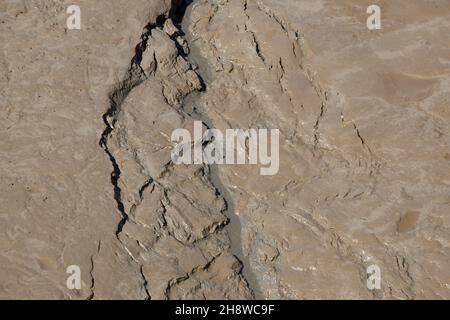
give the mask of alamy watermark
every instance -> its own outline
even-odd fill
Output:
[[[79,266],[77,265],[71,265],[67,267],[66,272],[66,273],[71,275],[67,278],[66,285],[69,290],[80,290],[81,288],[81,270]]]
[[[260,175],[274,175],[278,173],[279,169],[279,129],[226,129],[224,133],[217,129],[209,129],[203,132],[203,124],[199,121],[194,121],[194,137],[192,137],[190,132],[186,129],[175,129],[171,136],[171,141],[175,144],[172,150],[171,155],[172,162],[177,165],[186,164],[225,164],[229,165],[240,164],[261,165],[260,170]]]
[[[79,6],[77,5],[69,5],[71,6],[67,7],[66,13],[69,14],[69,15],[66,21],[66,25],[69,30],[80,30],[81,28],[81,10]]]
[[[371,265],[366,268],[367,275],[367,288],[370,290],[380,290],[381,288],[381,270],[379,266],[377,265]]]
[[[367,9],[367,14],[369,14],[369,16],[366,23],[368,29],[371,30],[377,30],[381,29],[381,8],[377,5],[370,5]]]
[[[66,25],[69,30],[81,30],[81,9],[79,5],[72,4],[67,7],[66,13],[69,15],[66,21]],[[374,4],[369,6],[368,6],[366,11],[369,16],[366,22],[367,28],[370,30],[377,30],[381,29],[381,10],[380,6]]]

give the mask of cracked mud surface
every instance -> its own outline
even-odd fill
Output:
[[[0,129],[0,179],[0,298],[89,299],[320,299],[326,298],[393,299],[450,298],[450,32],[450,8],[447,1],[378,1],[383,13],[383,29],[370,32],[366,27],[366,9],[372,1],[276,0],[197,0],[188,6],[181,1],[157,0],[117,0],[77,1],[82,11],[82,31],[66,30],[66,8],[70,3],[64,0],[6,1],[0,3]],[[273,176],[261,176],[256,165],[176,165],[171,162],[171,133],[181,127],[192,133],[195,119],[203,122],[205,128],[276,128],[280,130],[280,172]],[[379,265],[383,276],[381,290],[367,290],[367,266]],[[81,266],[82,290],[66,289],[67,269],[69,265]]]

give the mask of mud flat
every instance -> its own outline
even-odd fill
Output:
[[[281,132],[280,173],[272,178],[261,177],[252,166],[221,166],[221,181],[233,194],[235,211],[239,212],[244,250],[264,296],[270,298],[397,298],[449,297],[448,272],[443,266],[448,263],[448,161],[445,157],[449,144],[448,128],[449,110],[448,66],[440,57],[449,55],[449,47],[436,38],[436,31],[446,29],[449,13],[443,0],[432,5],[417,1],[409,2],[405,10],[401,2],[381,2],[384,27],[378,31],[369,31],[366,26],[368,2],[238,0],[226,1],[199,1],[193,3],[185,29],[190,36],[191,49],[207,69],[208,87],[200,102],[215,128],[279,128]],[[372,265],[380,266],[384,280],[380,290],[368,291],[366,269]],[[420,67],[414,61],[424,61]]]
[[[231,253],[230,240],[224,228],[228,222],[225,201],[211,183],[206,166],[172,166],[170,154],[172,130],[182,127],[192,127],[193,119],[182,110],[182,101],[189,93],[202,89],[201,81],[186,58],[188,48],[172,18],[176,20],[179,3],[168,1],[142,1],[130,10],[123,10],[129,5],[119,1],[112,9],[109,2],[80,3],[86,24],[81,32],[75,33],[65,30],[65,6],[54,7],[51,1],[46,1],[50,8],[58,11],[57,17],[48,17],[47,7],[7,4],[8,25],[2,27],[11,31],[2,33],[4,75],[8,73],[2,93],[6,100],[5,113],[7,143],[2,154],[7,165],[2,167],[2,199],[5,203],[2,245],[6,247],[0,262],[9,272],[2,277],[0,296],[9,298],[142,299],[248,299],[254,297],[241,274],[242,265]],[[80,266],[82,276],[82,290],[69,290],[66,286],[66,268],[70,265]],[[45,21],[34,28],[30,39],[23,39],[19,31],[30,16]],[[29,40],[30,48],[21,59],[13,60],[25,40]],[[34,59],[26,73],[16,71],[24,68],[24,57]],[[52,44],[59,49],[51,58],[48,51]],[[77,44],[84,49],[74,53],[71,48]],[[111,27],[120,29],[122,33],[111,31]],[[31,96],[21,95],[21,90],[28,92]],[[24,20],[13,18],[25,14]]]
[[[82,30],[68,30],[66,7],[62,2],[47,0],[18,2],[6,0],[0,6],[0,214],[0,298],[69,299],[318,299],[330,298],[383,299],[450,299],[450,60],[450,8],[447,0],[427,1],[417,0],[377,1],[382,11],[382,29],[368,31],[366,9],[373,1],[289,0],[198,0],[190,2],[163,0],[119,0],[77,1],[82,11]],[[261,176],[257,165],[175,165],[171,160],[173,130],[183,128],[192,133],[195,120],[201,120],[205,128],[230,129],[264,128],[280,130],[280,170],[275,176]],[[70,290],[66,285],[68,265],[81,268],[81,290]],[[371,290],[367,287],[367,267],[376,265],[381,270],[381,289]]]

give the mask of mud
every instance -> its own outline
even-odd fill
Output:
[[[22,1],[4,0],[0,5],[0,202],[0,299],[364,299],[448,299],[450,295],[450,185],[449,154],[450,46],[448,1],[375,1],[382,9],[382,29],[368,31],[366,9],[373,1],[291,0],[198,0],[191,2],[160,0],[77,1],[82,11],[82,30],[67,30],[67,2],[54,0]],[[275,176],[261,176],[257,165],[175,165],[171,159],[173,130],[183,128],[192,133],[194,120],[201,120],[205,128],[280,129],[280,170]],[[81,268],[81,290],[71,290],[66,286],[68,265]],[[381,269],[381,289],[367,288],[367,267],[375,265]]]

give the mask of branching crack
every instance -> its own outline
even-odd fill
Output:
[[[124,226],[129,219],[129,214],[125,211],[125,207],[122,201],[122,192],[119,184],[119,180],[121,175],[121,171],[116,159],[108,146],[108,140],[115,127],[117,116],[120,113],[122,105],[126,98],[132,90],[146,80],[145,74],[140,65],[143,52],[147,46],[152,29],[157,28],[162,28],[165,21],[165,17],[160,15],[155,23],[150,23],[145,27],[141,37],[141,42],[135,48],[135,54],[132,59],[131,64],[123,80],[117,84],[109,96],[110,107],[102,117],[106,127],[101,136],[99,144],[107,154],[111,162],[113,169],[111,176],[111,182],[114,188],[114,198],[117,203],[117,207],[121,215],[121,219],[117,227],[116,232],[117,237],[122,231]]]
[[[132,90],[147,80],[150,75],[145,71],[141,65],[144,55],[144,51],[148,48],[148,42],[151,41],[152,30],[157,28],[163,31],[168,18],[176,24],[180,23],[186,7],[189,1],[174,1],[172,3],[172,9],[166,15],[162,15],[157,18],[155,22],[147,24],[141,36],[141,41],[135,46],[135,52],[130,65],[122,81],[119,82],[109,95],[109,108],[103,116],[103,120],[106,126],[100,138],[99,144],[108,156],[112,165],[113,170],[111,174],[111,183],[114,189],[114,198],[121,216],[115,233],[117,238],[131,258],[139,267],[139,271],[144,283],[144,290],[148,299],[150,299],[149,284],[145,276],[143,265],[141,259],[137,256],[133,256],[132,252],[126,247],[125,237],[133,238],[133,234],[128,234],[128,231],[121,234],[127,222],[139,223],[132,218],[136,209],[143,201],[147,188],[154,186],[158,186],[162,188],[165,199],[161,203],[163,211],[163,220],[166,220],[166,207],[170,205],[170,201],[167,195],[167,190],[157,182],[158,179],[169,173],[173,164],[169,162],[165,167],[161,177],[149,177],[146,181],[139,189],[139,198],[135,204],[130,209],[126,209],[123,199],[124,195],[121,189],[120,179],[122,174],[119,159],[115,157],[114,150],[112,147],[108,146],[108,142],[116,128],[117,120],[122,108],[123,103]],[[184,57],[188,54],[184,47],[179,45],[179,37],[183,35],[181,28],[176,32],[168,35],[174,42],[177,47],[180,56]],[[208,235],[224,225],[214,224],[204,233]],[[179,194],[183,197],[195,208],[198,207],[184,193]],[[154,61],[153,70],[158,70],[156,55],[154,55]],[[165,96],[163,91],[166,102],[180,112]],[[168,235],[177,239],[173,234]],[[139,241],[135,241],[142,247]],[[255,38],[256,45],[258,46]]]

